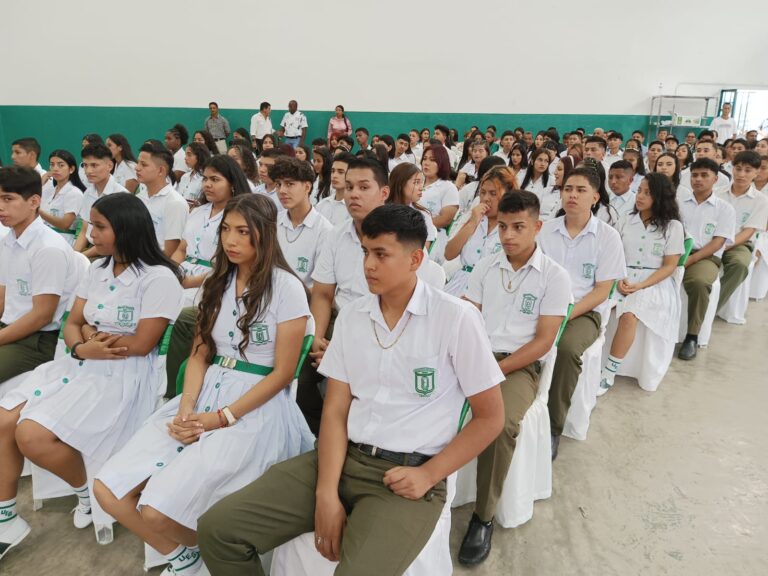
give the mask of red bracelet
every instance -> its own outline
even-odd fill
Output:
[[[217,415],[219,420],[220,426],[220,428],[228,427],[229,424],[221,409],[217,409]]]

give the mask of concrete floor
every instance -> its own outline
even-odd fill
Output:
[[[645,393],[632,381],[620,377],[612,391],[598,401],[586,443],[564,439],[554,469],[553,498],[536,504],[533,520],[518,529],[496,531],[491,557],[476,569],[455,568],[456,575],[637,575],[764,575],[768,573],[768,455],[763,427],[768,399],[768,303],[750,303],[748,326],[732,326],[718,320],[714,328],[711,348],[702,351],[694,362],[675,361],[657,393]],[[32,534],[0,563],[0,574],[11,576],[81,576],[137,576],[142,574],[143,549],[137,539],[117,526],[113,545],[98,547],[91,530],[76,531],[71,524],[72,499],[50,500],[38,513],[31,510],[29,480],[24,479],[20,496],[20,511],[33,527]],[[471,511],[470,505],[454,511],[452,550],[457,551]]]

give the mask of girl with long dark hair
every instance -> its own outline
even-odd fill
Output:
[[[72,154],[65,150],[54,150],[49,156],[49,173],[51,177],[43,186],[39,214],[45,223],[61,235],[70,245],[74,245],[76,236],[77,216],[83,197],[85,186],[78,175],[78,163]]]
[[[126,137],[118,133],[108,135],[106,144],[112,154],[115,166],[113,170],[113,176],[117,183],[126,188],[130,192],[134,194],[138,186],[138,181],[136,177],[136,158]]]
[[[416,165],[409,162],[403,162],[395,167],[389,176],[389,183],[390,193],[385,203],[403,204],[418,210],[424,217],[427,228],[427,239],[425,247],[428,250],[437,237],[437,230],[432,221],[431,215],[428,209],[419,203],[423,192],[424,178],[422,171]]]
[[[189,171],[184,174],[177,185],[177,190],[187,202],[191,208],[197,207],[202,185],[203,175],[203,170],[211,156],[207,147],[203,144],[192,142],[187,147],[185,151],[185,161]]]

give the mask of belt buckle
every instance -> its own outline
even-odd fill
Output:
[[[198,258],[194,257],[190,257],[189,262],[192,264],[197,264],[199,260]]]
[[[219,363],[219,365],[225,368],[232,369],[236,367],[237,360],[234,358],[225,356],[221,356],[222,360]]]

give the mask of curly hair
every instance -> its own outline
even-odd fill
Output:
[[[676,190],[671,179],[662,173],[652,172],[643,177],[649,188],[649,193],[652,199],[651,216],[649,223],[658,229],[660,228],[666,237],[668,226],[670,221],[675,220],[681,221],[678,204],[676,200]],[[636,214],[639,212],[635,206],[631,214]]]

